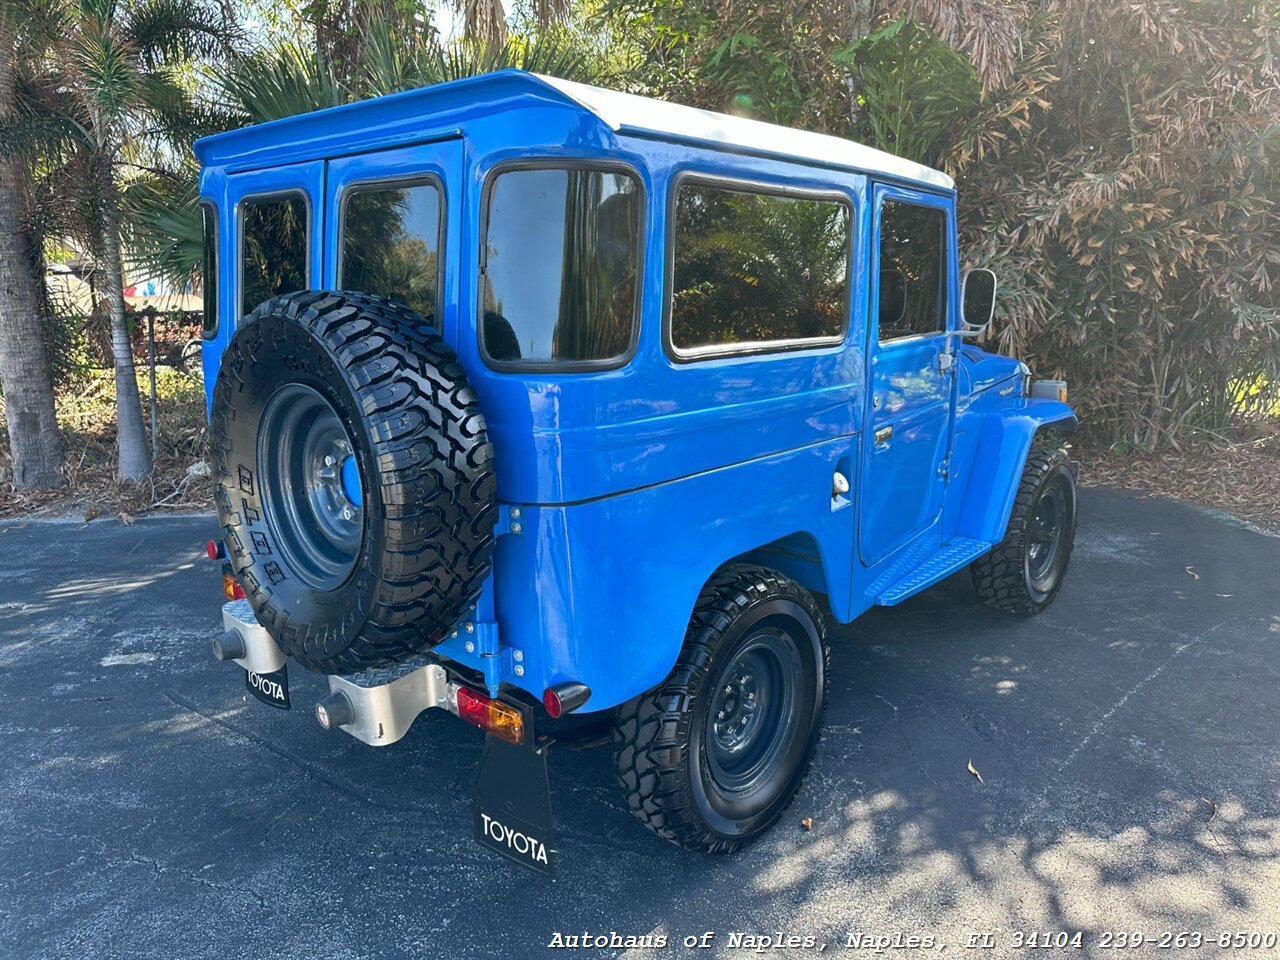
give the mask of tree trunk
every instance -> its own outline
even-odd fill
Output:
[[[144,425],[133,357],[125,313],[122,260],[120,243],[118,194],[115,189],[113,163],[106,163],[105,175],[102,240],[107,278],[107,297],[110,315],[117,415],[118,472],[121,479],[139,480],[151,473],[152,463]]]
[[[0,388],[3,392],[11,455],[14,486],[20,490],[51,489],[63,486],[62,443],[56,420],[50,366],[40,316],[37,280],[24,220],[26,172],[23,162],[14,156],[0,157]],[[0,41],[0,119],[6,118],[13,108],[13,50],[11,40]]]

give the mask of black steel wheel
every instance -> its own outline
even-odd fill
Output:
[[[631,811],[656,834],[684,847],[718,853],[729,852],[764,832],[790,803],[811,761],[818,738],[829,680],[829,655],[820,611],[807,591],[771,570],[739,564],[718,574],[703,588],[677,664],[665,683],[619,708],[614,730],[615,762]]]
[[[970,566],[976,591],[991,606],[1011,613],[1036,614],[1047,608],[1061,588],[1069,563],[1075,537],[1077,506],[1075,477],[1065,451],[1036,444],[1028,456],[1005,537],[999,545]]]
[[[332,590],[348,579],[358,560],[363,539],[363,495],[353,440],[333,405],[313,387],[299,383],[288,383],[276,390],[264,406],[258,432],[258,461],[261,472],[261,498],[265,523],[276,532],[278,551],[294,574],[314,590]]]
[[[273,298],[245,318],[223,355],[214,395],[211,428],[216,499],[229,560],[258,618],[284,651],[312,670],[346,674],[403,660],[435,645],[475,601],[490,566],[496,510],[492,453],[477,399],[454,355],[420,316],[392,301],[360,293],[311,291]]]
[[[787,742],[783,733],[795,723],[797,675],[802,669],[794,638],[782,627],[768,627],[747,639],[716,679],[711,703],[707,713],[705,735],[709,772],[719,791],[735,795],[749,794],[776,766],[777,758]]]

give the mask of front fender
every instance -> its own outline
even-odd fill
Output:
[[[974,461],[962,505],[956,531],[959,536],[996,543],[1002,540],[1008,525],[1022,472],[1036,432],[1045,426],[1074,433],[1078,428],[1078,418],[1070,406],[1060,401],[1023,397],[1002,406],[984,416]]]

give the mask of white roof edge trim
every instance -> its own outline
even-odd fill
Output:
[[[588,85],[539,74],[533,75],[594,114],[615,131],[628,130],[650,133],[668,133],[677,137],[738,147],[773,155],[846,167],[874,174],[878,173],[947,189],[954,189],[954,179],[941,171],[847,139],[793,128]]]

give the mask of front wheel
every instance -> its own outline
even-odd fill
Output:
[[[1077,503],[1075,477],[1066,453],[1059,449],[1037,445],[1031,449],[1019,486],[1006,534],[1001,543],[970,566],[975,590],[991,606],[1011,613],[1036,614],[1048,607],[1060,589],[1070,561],[1076,529]]]
[[[816,747],[829,681],[829,653],[820,613],[812,597],[802,587],[766,568],[739,565],[716,574],[701,591],[678,662],[664,683],[619,708],[614,733],[616,769],[632,812],[654,833],[683,847],[717,853],[730,852],[765,831],[781,815],[800,785]]]

